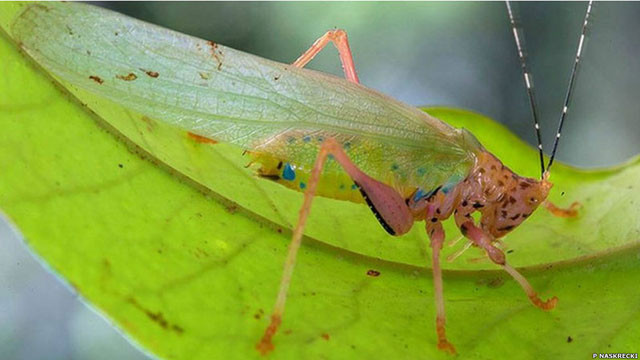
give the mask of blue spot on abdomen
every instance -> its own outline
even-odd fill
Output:
[[[423,191],[422,189],[418,188],[414,195],[413,200],[415,202],[417,202],[422,199],[426,195]]]
[[[283,170],[282,177],[283,179],[291,181],[295,179],[295,172],[292,166],[288,163],[286,163]]]

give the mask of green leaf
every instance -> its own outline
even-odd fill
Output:
[[[183,133],[66,84],[63,91],[47,74],[19,54],[16,47],[4,33],[0,38],[0,130],[5,135],[0,137],[0,207],[22,231],[31,249],[76,290],[150,352],[164,358],[259,358],[253,347],[263,331],[276,294],[291,227],[301,203],[301,194],[254,177],[241,150],[224,144],[200,144]],[[554,356],[584,358],[595,352],[632,352],[638,328],[639,230],[638,225],[640,160],[613,169],[585,171],[556,164],[552,178],[556,185],[550,198],[563,206],[577,200],[584,204],[578,219],[557,219],[540,210],[507,238],[509,262],[517,266],[528,266],[524,273],[540,293],[560,297],[558,308],[546,314],[532,306],[516,283],[487,262],[470,263],[466,260],[481,255],[473,249],[446,267],[444,283],[449,337],[463,357],[492,358],[504,352],[515,358]],[[420,223],[403,238],[390,238],[380,227],[365,206],[321,198],[316,200],[296,268],[281,332],[276,337],[274,358],[448,358],[435,348],[433,295],[425,233]],[[524,175],[537,176],[536,153],[498,124],[479,115],[460,110],[430,108],[429,113],[470,130],[511,168]],[[20,10],[20,4],[1,5],[0,24],[9,35],[12,15]],[[446,230],[450,239],[458,236],[450,223]],[[366,276],[369,268],[381,272],[379,277]]]

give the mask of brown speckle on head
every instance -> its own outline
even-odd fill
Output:
[[[464,183],[465,188],[463,192],[466,198],[458,204],[460,211],[468,205],[467,199],[473,204],[473,208],[482,214],[481,220],[482,230],[489,235],[497,239],[503,236],[524,221],[546,198],[551,187],[551,183],[547,181],[548,175],[540,181],[533,179],[521,177],[514,173],[494,156],[487,152],[478,153],[477,161],[474,169]],[[460,228],[463,233],[468,229]],[[492,169],[486,172],[485,169]]]

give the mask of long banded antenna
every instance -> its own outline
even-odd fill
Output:
[[[534,126],[537,138],[540,161],[541,169],[541,177],[545,174],[544,158],[539,124],[538,120],[537,109],[534,92],[531,79],[531,74],[527,66],[524,49],[524,47],[520,39],[516,23],[511,6],[510,1],[505,1],[511,26],[517,49],[526,88],[529,99],[531,111],[532,113]]]
[[[592,9],[593,1],[590,0],[588,4],[582,28],[575,59],[573,64],[569,83],[559,123],[550,159],[546,169],[548,171],[554,160],[563,125],[568,109],[575,83],[575,79],[578,68],[580,62],[589,19]]]

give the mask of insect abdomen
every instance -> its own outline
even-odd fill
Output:
[[[276,182],[291,189],[302,192],[306,189],[310,175],[310,167],[304,167],[288,161],[282,160],[268,154],[251,152],[251,163],[257,166],[256,171],[257,175],[265,179],[271,180]],[[316,195],[340,200],[344,200],[356,203],[364,203],[364,200],[357,186],[346,173],[334,172],[324,172],[321,176],[316,192]]]

